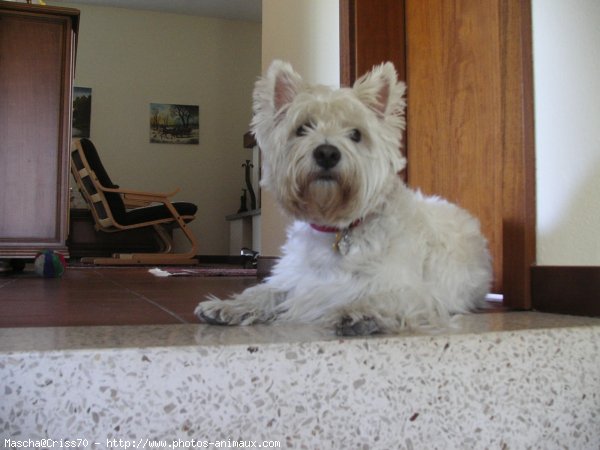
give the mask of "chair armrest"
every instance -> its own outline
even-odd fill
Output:
[[[100,185],[100,189],[105,192],[109,192],[118,193],[123,195],[124,202],[139,203],[147,204],[155,202],[165,202],[168,198],[172,197],[180,191],[180,187],[169,193],[157,193],[117,188],[108,188]]]

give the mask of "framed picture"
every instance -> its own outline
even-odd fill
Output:
[[[150,143],[157,143],[180,144],[199,144],[199,105],[193,105],[163,104],[155,103],[150,103]]]
[[[81,137],[90,138],[91,109],[92,89],[85,87],[74,87],[73,96],[73,114],[72,137]]]

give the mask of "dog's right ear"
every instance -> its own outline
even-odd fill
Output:
[[[266,75],[257,81],[254,92],[254,106],[255,114],[268,113],[275,115],[283,108],[293,101],[294,98],[301,89],[302,83],[301,77],[295,72],[290,64],[286,62],[278,60],[274,60],[267,71]]]
[[[294,98],[300,90],[302,82],[301,77],[295,72],[290,64],[286,62],[275,60],[271,65],[268,71],[267,77],[273,79],[273,89],[274,93],[273,100],[275,111],[279,111],[283,107],[292,102]]]

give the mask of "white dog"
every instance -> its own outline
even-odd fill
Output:
[[[202,321],[213,324],[244,325],[277,321],[320,323],[335,328],[339,335],[358,335],[397,331],[406,326],[442,325],[451,314],[471,311],[485,296],[491,283],[491,263],[486,241],[480,231],[479,222],[462,209],[439,198],[428,198],[407,188],[398,174],[407,164],[400,150],[404,119],[404,84],[399,81],[392,63],[382,64],[355,82],[354,87],[335,90],[322,86],[306,85],[289,64],[276,60],[255,87],[253,130],[263,154],[263,187],[272,191],[283,209],[296,220],[289,229],[282,257],[265,283],[250,288],[226,301],[212,297],[198,305],[195,312]]]

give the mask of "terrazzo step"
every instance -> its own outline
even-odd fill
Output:
[[[433,449],[540,448],[599,449],[600,437],[600,320],[529,312],[515,312],[462,316],[456,329],[437,334],[411,333],[393,336],[342,339],[310,326],[213,327],[205,325],[114,327],[0,329],[0,436],[5,444],[48,438],[58,441],[83,439],[88,448],[130,448],[173,443],[181,449],[212,442],[214,448],[233,445],[233,441],[278,448],[339,449]]]

